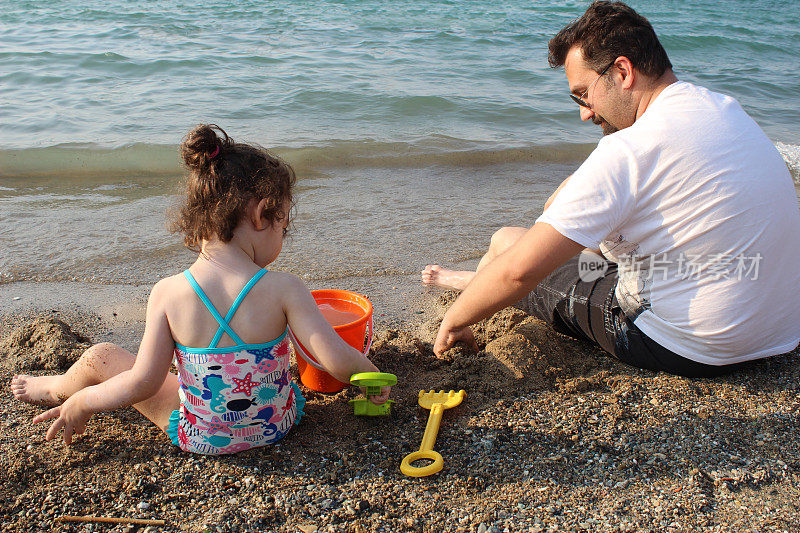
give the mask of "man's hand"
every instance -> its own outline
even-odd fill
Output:
[[[46,434],[46,440],[49,441],[55,438],[62,427],[64,431],[63,437],[66,444],[70,446],[74,434],[82,434],[85,430],[86,423],[93,413],[87,408],[83,399],[82,390],[67,399],[62,405],[50,409],[38,415],[33,419],[33,423],[39,423],[53,418],[57,419],[51,425]]]
[[[452,347],[456,342],[461,341],[465,343],[476,351],[480,350],[470,328],[466,326],[458,328],[451,327],[444,321],[439,328],[434,346],[434,353],[438,358],[446,351]]]

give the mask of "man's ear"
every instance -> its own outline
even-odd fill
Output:
[[[616,75],[620,81],[620,87],[624,89],[630,89],[634,84],[636,77],[636,72],[629,58],[625,56],[618,56],[614,63],[614,75]]]
[[[255,204],[250,213],[251,218],[255,229],[260,231],[272,226],[272,221],[268,220],[264,217],[264,213],[267,207],[267,199],[262,199],[256,204]]]

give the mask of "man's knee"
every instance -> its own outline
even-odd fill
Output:
[[[528,229],[521,227],[503,227],[494,232],[491,238],[490,244],[490,248],[497,253],[501,253],[507,249],[523,236]]]

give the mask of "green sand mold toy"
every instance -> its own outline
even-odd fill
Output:
[[[350,379],[351,384],[358,387],[362,387],[366,389],[366,396],[375,395],[379,395],[383,386],[393,386],[397,383],[397,379],[395,375],[390,373],[370,372],[354,374]],[[389,400],[380,406],[373,403],[366,398],[352,399],[348,402],[354,406],[354,414],[360,416],[380,416],[390,414],[391,406],[395,401]]]

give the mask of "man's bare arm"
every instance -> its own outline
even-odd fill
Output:
[[[544,204],[543,211],[547,209],[552,203],[558,194],[566,184],[572,176],[570,175],[564,180],[562,182],[554,192],[550,196]]]
[[[582,246],[561,234],[547,223],[537,223],[521,238],[507,250],[481,269],[447,312],[437,335],[434,351],[438,354],[448,349],[458,340],[473,342],[469,326],[518,301],[529,292],[550,273],[580,251]]]

